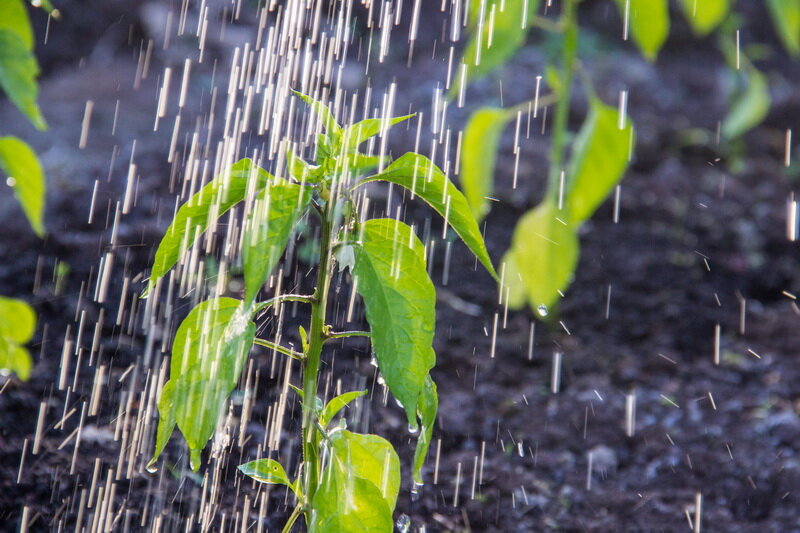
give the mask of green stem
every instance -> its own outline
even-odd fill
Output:
[[[256,338],[254,340],[254,344],[266,347],[276,351],[293,359],[302,361],[305,355],[280,345],[264,339]]]
[[[290,516],[282,530],[282,533],[289,533],[291,530],[294,524],[300,516],[302,509],[301,505],[297,505]]]
[[[260,312],[269,307],[276,304],[287,301],[292,301],[304,303],[313,303],[313,296],[300,295],[296,294],[285,294],[264,301],[257,304],[255,311],[256,313]]]
[[[576,58],[578,38],[577,5],[580,0],[564,0],[564,10],[562,17],[564,28],[561,68],[562,79],[557,92],[558,97],[553,122],[553,137],[551,151],[547,196],[552,201],[557,203],[560,185],[560,176],[563,171],[566,152],[566,143],[571,94],[574,75],[574,63]]]
[[[338,339],[356,336],[361,336],[370,337],[372,333],[364,331],[344,331],[340,332],[332,332],[326,335],[327,340],[334,339]]]

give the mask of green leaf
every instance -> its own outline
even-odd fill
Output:
[[[368,391],[351,391],[335,397],[327,403],[319,417],[319,422],[322,427],[326,427],[342,409],[354,400],[365,395]]]
[[[730,7],[730,0],[681,0],[681,4],[685,16],[689,22],[694,33],[700,36],[705,36],[712,32],[725,18],[728,15]]]
[[[767,115],[771,104],[771,99],[766,78],[761,72],[745,61],[742,71],[747,83],[746,89],[735,97],[730,109],[721,126],[721,132],[724,137],[730,140],[741,136],[762,122]]]
[[[149,470],[155,471],[154,466],[160,456],[167,445],[177,423],[176,421],[174,408],[175,402],[175,393],[174,389],[175,381],[167,381],[164,385],[157,403],[160,419],[158,423],[155,448],[154,453],[146,467]]]
[[[485,107],[477,110],[470,118],[464,130],[461,152],[461,174],[460,179],[465,196],[474,217],[478,222],[489,212],[489,201],[485,198],[492,194],[496,158],[502,133],[509,120],[515,115],[504,109]]]
[[[43,9],[57,19],[60,17],[60,12],[55,7],[50,0],[30,0],[31,5],[35,7]]]
[[[320,166],[315,165],[311,165],[295,154],[291,149],[287,148],[286,154],[287,162],[287,166],[290,176],[302,183],[317,183],[324,177]]]
[[[422,479],[421,470],[425,462],[432,439],[433,431],[438,410],[438,397],[436,384],[429,375],[426,379],[425,384],[418,403],[418,413],[421,423],[421,427],[414,454],[413,471],[414,482],[417,484],[422,484]]]
[[[567,225],[565,211],[560,211],[550,201],[546,201],[522,216],[514,232],[511,253],[525,287],[528,298],[528,302],[532,309],[539,309],[542,305],[549,308],[559,299],[559,291],[564,292],[572,281],[579,254],[579,246],[575,225]]]
[[[27,349],[17,345],[6,338],[0,336],[0,375],[13,372],[17,374],[18,378],[23,381],[28,381],[32,368],[32,358]]]
[[[242,159],[221,175],[217,176],[181,206],[161,241],[156,252],[151,275],[145,295],[149,293],[157,281],[171,269],[179,259],[194,243],[198,236],[231,207],[243,200],[247,194],[252,194],[261,190],[274,178],[267,172],[253,164],[250,159]]]
[[[228,298],[218,298],[202,302],[193,309],[179,327],[173,345],[170,378],[162,391],[162,396],[159,401],[160,422],[155,453],[151,464],[156,460],[176,423],[187,441],[191,452],[191,465],[193,470],[198,470],[200,453],[213,434],[220,416],[224,414],[227,399],[238,381],[255,335],[255,326],[248,312],[240,301]],[[160,431],[163,423],[165,431]]]
[[[417,404],[427,376],[436,361],[432,346],[435,324],[435,290],[426,270],[422,244],[408,225],[389,219],[371,219],[362,224],[363,235],[361,245],[356,247],[353,274],[357,284],[357,290],[364,300],[367,320],[370,324],[372,343],[380,371],[390,391],[404,407],[410,426],[416,427]]]
[[[379,118],[365,119],[345,128],[342,135],[345,145],[345,151],[350,152],[355,151],[358,147],[362,143],[381,132],[383,128],[387,128],[414,117],[415,113],[403,116],[385,119]]]
[[[525,284],[522,279],[513,248],[507,251],[501,263],[505,266],[505,270],[502,280],[503,284],[500,288],[502,297],[510,309],[519,309],[523,307],[527,300],[527,294],[525,288]]]
[[[670,26],[668,0],[617,0],[620,13],[624,19],[626,8],[629,9],[628,18],[629,32],[642,53],[650,62],[655,60],[668,35]]]
[[[293,484],[289,479],[283,467],[278,461],[271,459],[258,459],[238,466],[239,470],[246,475],[262,483],[284,485],[294,490]]]
[[[596,98],[591,98],[589,113],[575,141],[572,158],[570,163],[566,204],[569,210],[572,222],[579,225],[589,218],[622,178],[629,164],[629,157],[635,134],[631,121],[626,117],[624,121],[624,127],[620,128],[620,117],[617,109],[606,105]]]
[[[295,224],[304,213],[310,202],[312,189],[276,177],[256,198],[246,221],[242,245],[242,255],[244,268],[246,303],[252,302],[263,284],[282,256]]]
[[[796,0],[767,0],[766,4],[778,35],[787,51],[794,56],[800,55],[800,1]]]
[[[309,533],[341,533],[348,532],[387,533],[393,530],[392,512],[378,487],[365,479],[352,475],[342,476],[338,468],[326,468],[321,485],[315,494],[311,507]]]
[[[331,143],[330,149],[336,149],[340,140],[342,133],[342,128],[336,120],[329,107],[309,96],[294,90],[293,93],[309,105],[311,109],[317,116],[321,122]]]
[[[391,164],[382,172],[366,178],[360,182],[356,186],[375,181],[387,181],[404,187],[421,198],[440,214],[495,279],[498,278],[490,259],[477,223],[473,217],[467,200],[438,167],[427,157],[414,153],[406,153]]]
[[[28,342],[32,338],[35,331],[36,321],[36,314],[32,307],[22,300],[0,296],[0,336],[5,338],[16,344],[23,344]]]
[[[8,30],[16,34],[23,42],[27,50],[32,50],[34,43],[33,31],[30,22],[24,3],[20,0],[0,0],[0,30]]]
[[[333,430],[329,436],[332,454],[331,459],[331,468],[338,470],[337,477],[344,479],[353,476],[367,480],[379,489],[390,510],[394,509],[401,481],[400,470],[400,460],[392,446],[387,440],[376,435],[358,434],[343,430]]]
[[[14,104],[38,129],[43,130],[47,127],[46,123],[40,112],[37,102],[38,86],[35,80],[39,74],[39,66],[32,52],[18,33],[5,29],[0,28],[0,86],[7,94],[9,98]]]
[[[45,202],[45,192],[46,184],[43,170],[35,153],[28,144],[15,137],[1,137],[0,142],[0,170],[10,178],[9,182],[31,226],[39,237],[44,236],[43,214]]]

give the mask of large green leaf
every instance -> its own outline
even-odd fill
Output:
[[[438,397],[436,384],[429,375],[426,379],[424,387],[418,403],[418,414],[421,422],[421,426],[414,454],[413,471],[414,482],[417,484],[422,484],[422,479],[421,470],[425,462],[432,439],[433,431],[438,410]]]
[[[357,185],[380,180],[387,181],[402,186],[421,198],[437,211],[456,232],[463,241],[494,278],[498,278],[490,259],[477,223],[472,215],[468,202],[464,196],[438,167],[427,157],[414,153],[406,153],[391,164],[384,171],[366,178]]]
[[[355,263],[353,271],[359,293],[364,300],[367,320],[371,328],[371,340],[380,371],[390,391],[403,404],[410,426],[417,427],[417,404],[427,376],[436,361],[432,346],[435,324],[435,289],[427,273],[421,243],[408,225],[389,219],[371,219],[362,224],[363,235],[361,245],[355,248]]]
[[[695,34],[702,36],[708,35],[722,22],[729,13],[730,5],[730,0],[681,0],[681,4],[683,11]]]
[[[794,56],[800,55],[800,1],[796,0],[767,0],[766,4],[778,35],[787,51]]]
[[[199,235],[203,232],[219,217],[244,198],[246,194],[261,191],[273,178],[270,174],[258,167],[249,159],[243,159],[236,163],[227,171],[213,179],[181,206],[161,241],[156,252],[150,279],[146,293],[150,291],[158,280],[174,266],[184,252],[192,246]]]
[[[294,227],[309,205],[312,188],[295,184],[276,177],[256,198],[246,221],[242,245],[242,255],[244,268],[246,303],[252,302],[263,284],[282,256]]]
[[[0,142],[0,170],[7,175],[16,197],[20,203],[24,212],[36,234],[41,237],[44,233],[43,216],[46,184],[43,170],[35,153],[28,144],[15,137],[1,137]]]
[[[327,468],[324,473],[321,485],[315,494],[311,507],[309,526],[309,533],[343,533],[347,532],[390,533],[393,529],[392,512],[378,487],[369,481],[351,474],[346,476],[337,468]]]
[[[379,489],[390,510],[394,509],[401,481],[400,470],[400,460],[392,446],[387,440],[377,435],[361,434],[352,433],[346,430],[333,430],[329,436],[331,448],[331,467],[338,470],[337,476],[341,478],[353,476],[367,480]]]
[[[578,258],[579,246],[575,225],[569,225],[565,211],[560,211],[549,201],[545,201],[522,217],[515,229],[510,253],[525,287],[529,304],[532,308],[545,310],[556,302],[560,295],[559,291],[564,292],[571,282]]]
[[[589,218],[622,178],[628,166],[632,147],[635,140],[633,126],[629,119],[624,119],[624,126],[620,128],[620,117],[617,109],[606,105],[596,98],[591,98],[589,114],[576,139],[570,164],[568,182],[565,202],[568,207],[572,222],[578,225]]]
[[[155,454],[151,463],[155,462],[176,423],[190,447],[192,468],[196,471],[199,466],[200,453],[213,434],[219,418],[224,412],[227,399],[238,381],[245,361],[253,342],[256,327],[242,302],[228,298],[218,298],[201,302],[191,311],[178,328],[173,345],[170,380],[165,386],[159,401],[160,423],[166,427],[164,431],[159,427]]]
[[[325,406],[319,417],[319,422],[322,427],[326,427],[341,410],[351,402],[360,397],[365,395],[367,391],[351,391],[337,396],[330,400]]]
[[[40,130],[46,129],[47,125],[39,109],[37,102],[38,86],[35,80],[39,74],[39,66],[30,48],[19,34],[6,28],[0,28],[0,86],[7,94],[9,98],[20,111]]]
[[[509,120],[515,115],[504,109],[487,107],[479,109],[472,114],[464,130],[461,152],[461,174],[460,179],[463,190],[474,217],[478,222],[489,212],[489,202],[486,197],[492,194],[495,166],[497,154],[502,133]]]
[[[733,100],[731,107],[721,126],[721,133],[728,139],[734,139],[744,134],[762,122],[767,115],[771,104],[769,89],[765,76],[749,63],[746,63],[742,71],[747,84],[745,90],[737,94]]]
[[[633,39],[645,57],[651,61],[655,60],[668,35],[670,26],[668,0],[616,0],[622,17],[626,16],[624,11],[628,8],[628,27]]]
[[[284,485],[293,489],[294,487],[283,467],[278,461],[271,459],[259,459],[240,465],[238,468],[242,473],[262,483]]]
[[[28,304],[21,300],[4,297],[0,297],[0,371],[16,373],[21,380],[25,380],[29,378],[32,367],[32,359],[29,352],[21,345],[29,341],[34,334],[36,323],[36,315],[34,311]]]
[[[0,30],[8,30],[18,35],[28,50],[33,50],[33,33],[26,9],[22,0],[0,0]]]

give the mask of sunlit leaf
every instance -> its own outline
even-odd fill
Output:
[[[787,51],[794,56],[800,55],[800,2],[797,0],[767,0],[766,3],[771,17],[777,33]]]
[[[591,98],[589,113],[575,141],[567,182],[566,203],[573,223],[579,225],[591,216],[622,178],[629,164],[631,148],[635,140],[633,126],[627,116],[621,129],[618,109],[606,105],[596,98]]]
[[[29,379],[32,368],[32,358],[29,352],[25,348],[20,346],[5,338],[0,337],[0,376],[9,373],[15,373],[20,380],[25,381]]]
[[[425,201],[439,213],[456,232],[462,240],[495,279],[498,278],[490,259],[477,223],[472,215],[468,202],[464,196],[438,167],[427,157],[414,153],[406,153],[391,164],[382,172],[363,179],[358,185],[380,180],[390,182],[404,187]]]
[[[333,114],[327,105],[309,96],[297,91],[293,91],[295,95],[302,99],[311,109],[318,118],[322,124],[329,140],[332,144],[331,148],[334,149],[337,147],[342,135],[342,128],[336,120]]]
[[[311,507],[309,526],[309,533],[335,533],[352,532],[387,533],[393,530],[392,512],[378,487],[369,481],[351,474],[343,476],[339,468],[327,468],[323,474],[321,485],[315,494]]]
[[[375,435],[353,433],[346,430],[335,430],[330,433],[329,438],[332,452],[331,459],[331,468],[338,469],[338,477],[346,479],[349,475],[367,480],[379,489],[390,510],[394,509],[401,481],[400,470],[400,460],[392,446],[386,439]]]
[[[343,132],[342,136],[346,151],[350,152],[358,148],[358,146],[370,138],[380,133],[383,128],[388,128],[394,125],[414,117],[415,113],[403,116],[385,119],[379,118],[365,119],[345,128]]]
[[[44,236],[43,214],[45,202],[45,179],[43,170],[35,153],[26,143],[15,137],[1,137],[0,142],[0,170],[8,176],[8,182],[12,187],[17,198],[30,224],[38,236]]]
[[[559,299],[559,291],[565,291],[571,282],[578,258],[579,244],[574,225],[569,225],[566,220],[566,213],[557,209],[551,202],[545,201],[522,217],[515,229],[512,243],[513,257],[525,286],[529,305],[535,310],[541,306],[550,307]]]
[[[501,288],[503,301],[507,303],[508,307],[512,309],[519,309],[523,307],[527,301],[527,295],[524,282],[522,279],[513,248],[508,250],[503,258],[501,263],[505,268],[503,279],[503,285]]]
[[[184,252],[192,246],[199,235],[205,231],[210,225],[247,195],[261,190],[274,178],[267,172],[253,164],[250,159],[243,159],[236,163],[227,171],[213,179],[181,206],[161,241],[156,252],[150,279],[146,293],[150,291],[158,279],[167,273],[176,263]]]
[[[492,195],[496,158],[502,133],[507,123],[515,115],[507,110],[496,108],[481,108],[472,114],[464,130],[461,152],[461,172],[460,179],[461,185],[474,217],[478,222],[489,212],[489,202],[486,197]]]
[[[361,245],[356,247],[353,273],[359,293],[364,300],[367,320],[370,325],[372,343],[380,371],[390,391],[403,405],[410,425],[417,426],[417,404],[427,375],[436,362],[432,345],[435,323],[435,290],[427,273],[421,250],[422,244],[410,228],[401,222],[389,219],[371,219],[362,224],[363,234]]]
[[[309,205],[312,189],[277,178],[275,178],[256,198],[245,223],[245,229],[242,244],[242,255],[244,267],[246,303],[252,301],[282,256],[295,225]]]
[[[730,109],[721,126],[721,134],[728,139],[736,139],[761,123],[768,114],[771,103],[769,88],[765,76],[754,67],[746,63],[742,71],[747,83],[746,89],[734,98]]]
[[[430,376],[427,376],[424,387],[419,400],[418,407],[418,414],[421,426],[414,454],[413,471],[414,482],[418,484],[422,484],[422,479],[421,470],[425,462],[432,439],[433,431],[438,410],[438,397],[436,384]]]
[[[33,309],[24,301],[12,298],[0,297],[0,372],[14,372],[22,380],[28,380],[32,367],[32,358],[28,350],[21,346],[32,338],[36,324],[36,315]]]
[[[246,475],[262,483],[284,485],[293,488],[293,484],[289,479],[283,467],[278,461],[271,459],[258,459],[238,466],[239,470]]]
[[[343,408],[356,399],[365,395],[368,391],[351,391],[335,397],[327,403],[319,417],[319,422],[322,427],[326,427]]]
[[[30,48],[19,34],[8,29],[0,28],[0,86],[17,108],[40,130],[46,129],[47,125],[41,113],[37,103],[38,86],[36,80],[39,74],[39,66]]]
[[[670,26],[668,0],[616,0],[622,17],[625,17],[625,11],[628,10],[628,30],[634,41],[644,56],[649,60],[655,60],[668,35]]]
[[[34,43],[33,31],[30,22],[24,3],[20,0],[0,0],[0,30],[8,30],[16,34],[23,42],[27,50],[32,50]]]
[[[681,0],[681,4],[685,16],[689,22],[693,30],[697,35],[704,36],[712,32],[725,18],[728,15],[730,7],[730,0]]]

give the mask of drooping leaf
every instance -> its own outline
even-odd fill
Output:
[[[734,98],[730,109],[721,126],[721,134],[728,139],[738,138],[762,122],[767,115],[771,104],[769,89],[765,76],[749,63],[745,63],[742,71],[747,84],[746,88]]]
[[[502,133],[507,123],[514,115],[507,110],[487,107],[479,109],[471,116],[464,130],[461,152],[461,185],[474,217],[478,222],[489,212],[489,202],[486,197],[492,194],[496,158]]]
[[[319,422],[322,427],[326,427],[342,409],[355,399],[365,395],[367,391],[351,391],[335,397],[327,403],[319,417]]]
[[[329,436],[332,454],[331,459],[331,468],[338,469],[338,477],[343,478],[353,476],[367,480],[379,489],[390,510],[394,509],[401,481],[400,470],[400,460],[392,445],[385,439],[376,435],[360,434],[350,432],[346,430],[333,430]]]
[[[32,50],[34,42],[33,32],[27,12],[23,2],[20,0],[0,0],[0,30],[8,30],[20,37],[27,50]]]
[[[408,115],[384,119],[380,118],[365,119],[345,128],[342,135],[343,141],[347,152],[355,151],[362,143],[381,132],[382,128],[387,128],[414,117],[415,114]]]
[[[702,36],[708,35],[722,22],[729,13],[730,5],[730,0],[681,0],[681,4],[685,17],[689,22],[695,34]]]
[[[565,291],[571,282],[578,259],[579,247],[575,224],[569,226],[565,211],[560,211],[551,202],[546,200],[537,207],[523,215],[514,231],[511,253],[525,286],[529,305],[536,310],[541,306],[550,307],[559,299],[559,291]]]
[[[468,202],[464,196],[438,167],[427,157],[414,153],[406,153],[391,164],[384,171],[366,178],[356,186],[375,181],[387,181],[404,187],[422,199],[438,212],[455,231],[467,246],[495,279],[498,278],[490,259],[477,223],[472,215]]]
[[[438,397],[436,384],[429,375],[426,379],[425,384],[418,403],[418,415],[420,419],[421,425],[417,442],[415,449],[413,467],[413,476],[415,484],[422,484],[422,479],[421,470],[425,462],[432,439],[433,431],[438,410]]]
[[[417,404],[427,375],[436,362],[432,345],[435,323],[435,290],[426,270],[421,243],[408,225],[389,219],[371,219],[362,224],[363,233],[361,245],[355,248],[355,264],[353,271],[359,293],[364,300],[367,320],[370,325],[372,343],[380,371],[390,391],[404,407],[410,425],[417,426]]]
[[[34,333],[36,322],[36,314],[28,304],[21,300],[4,297],[0,297],[0,373],[14,372],[23,381],[29,379],[33,364],[31,354],[21,345],[31,340]]]
[[[577,225],[589,218],[610,193],[622,178],[628,166],[635,133],[631,121],[625,116],[623,128],[620,128],[620,117],[617,109],[606,105],[596,98],[591,98],[589,113],[576,139],[570,164],[565,202],[568,207],[572,222]]]
[[[317,116],[324,128],[328,139],[331,145],[329,148],[334,151],[337,148],[341,138],[342,132],[342,128],[336,120],[333,114],[327,105],[309,96],[297,91],[293,91],[295,95],[302,99],[311,109]]]
[[[244,269],[246,302],[251,303],[282,256],[294,227],[309,205],[312,188],[295,184],[276,177],[256,198],[246,221],[242,245],[242,254]]]
[[[161,241],[156,252],[150,279],[146,293],[150,291],[157,281],[175,265],[183,253],[193,245],[197,237],[230,208],[244,199],[246,194],[260,191],[274,178],[247,158],[237,162],[227,171],[213,179],[181,206]]]
[[[644,56],[651,61],[655,60],[668,35],[670,26],[668,0],[617,0],[620,13],[624,19],[626,9],[628,9],[628,30],[634,41]]]
[[[16,197],[20,204],[31,226],[38,236],[42,237],[44,233],[43,215],[45,200],[45,179],[43,170],[35,153],[28,144],[15,137],[1,137],[0,142],[0,170],[8,176]]]
[[[324,471],[321,485],[315,494],[311,507],[309,533],[337,533],[350,532],[387,533],[393,530],[392,512],[378,487],[369,481],[354,475],[343,475],[339,468],[328,468]]]
[[[800,55],[800,3],[796,0],[767,0],[766,4],[778,35],[787,51],[794,56]]]
[[[17,108],[40,130],[44,130],[47,126],[38,106],[37,101],[38,87],[36,80],[39,74],[39,66],[30,48],[18,33],[7,29],[0,28],[0,86]]]
[[[262,483],[271,484],[280,484],[294,489],[293,484],[290,480],[283,467],[278,461],[271,459],[259,459],[238,466],[239,470],[246,475]]]

